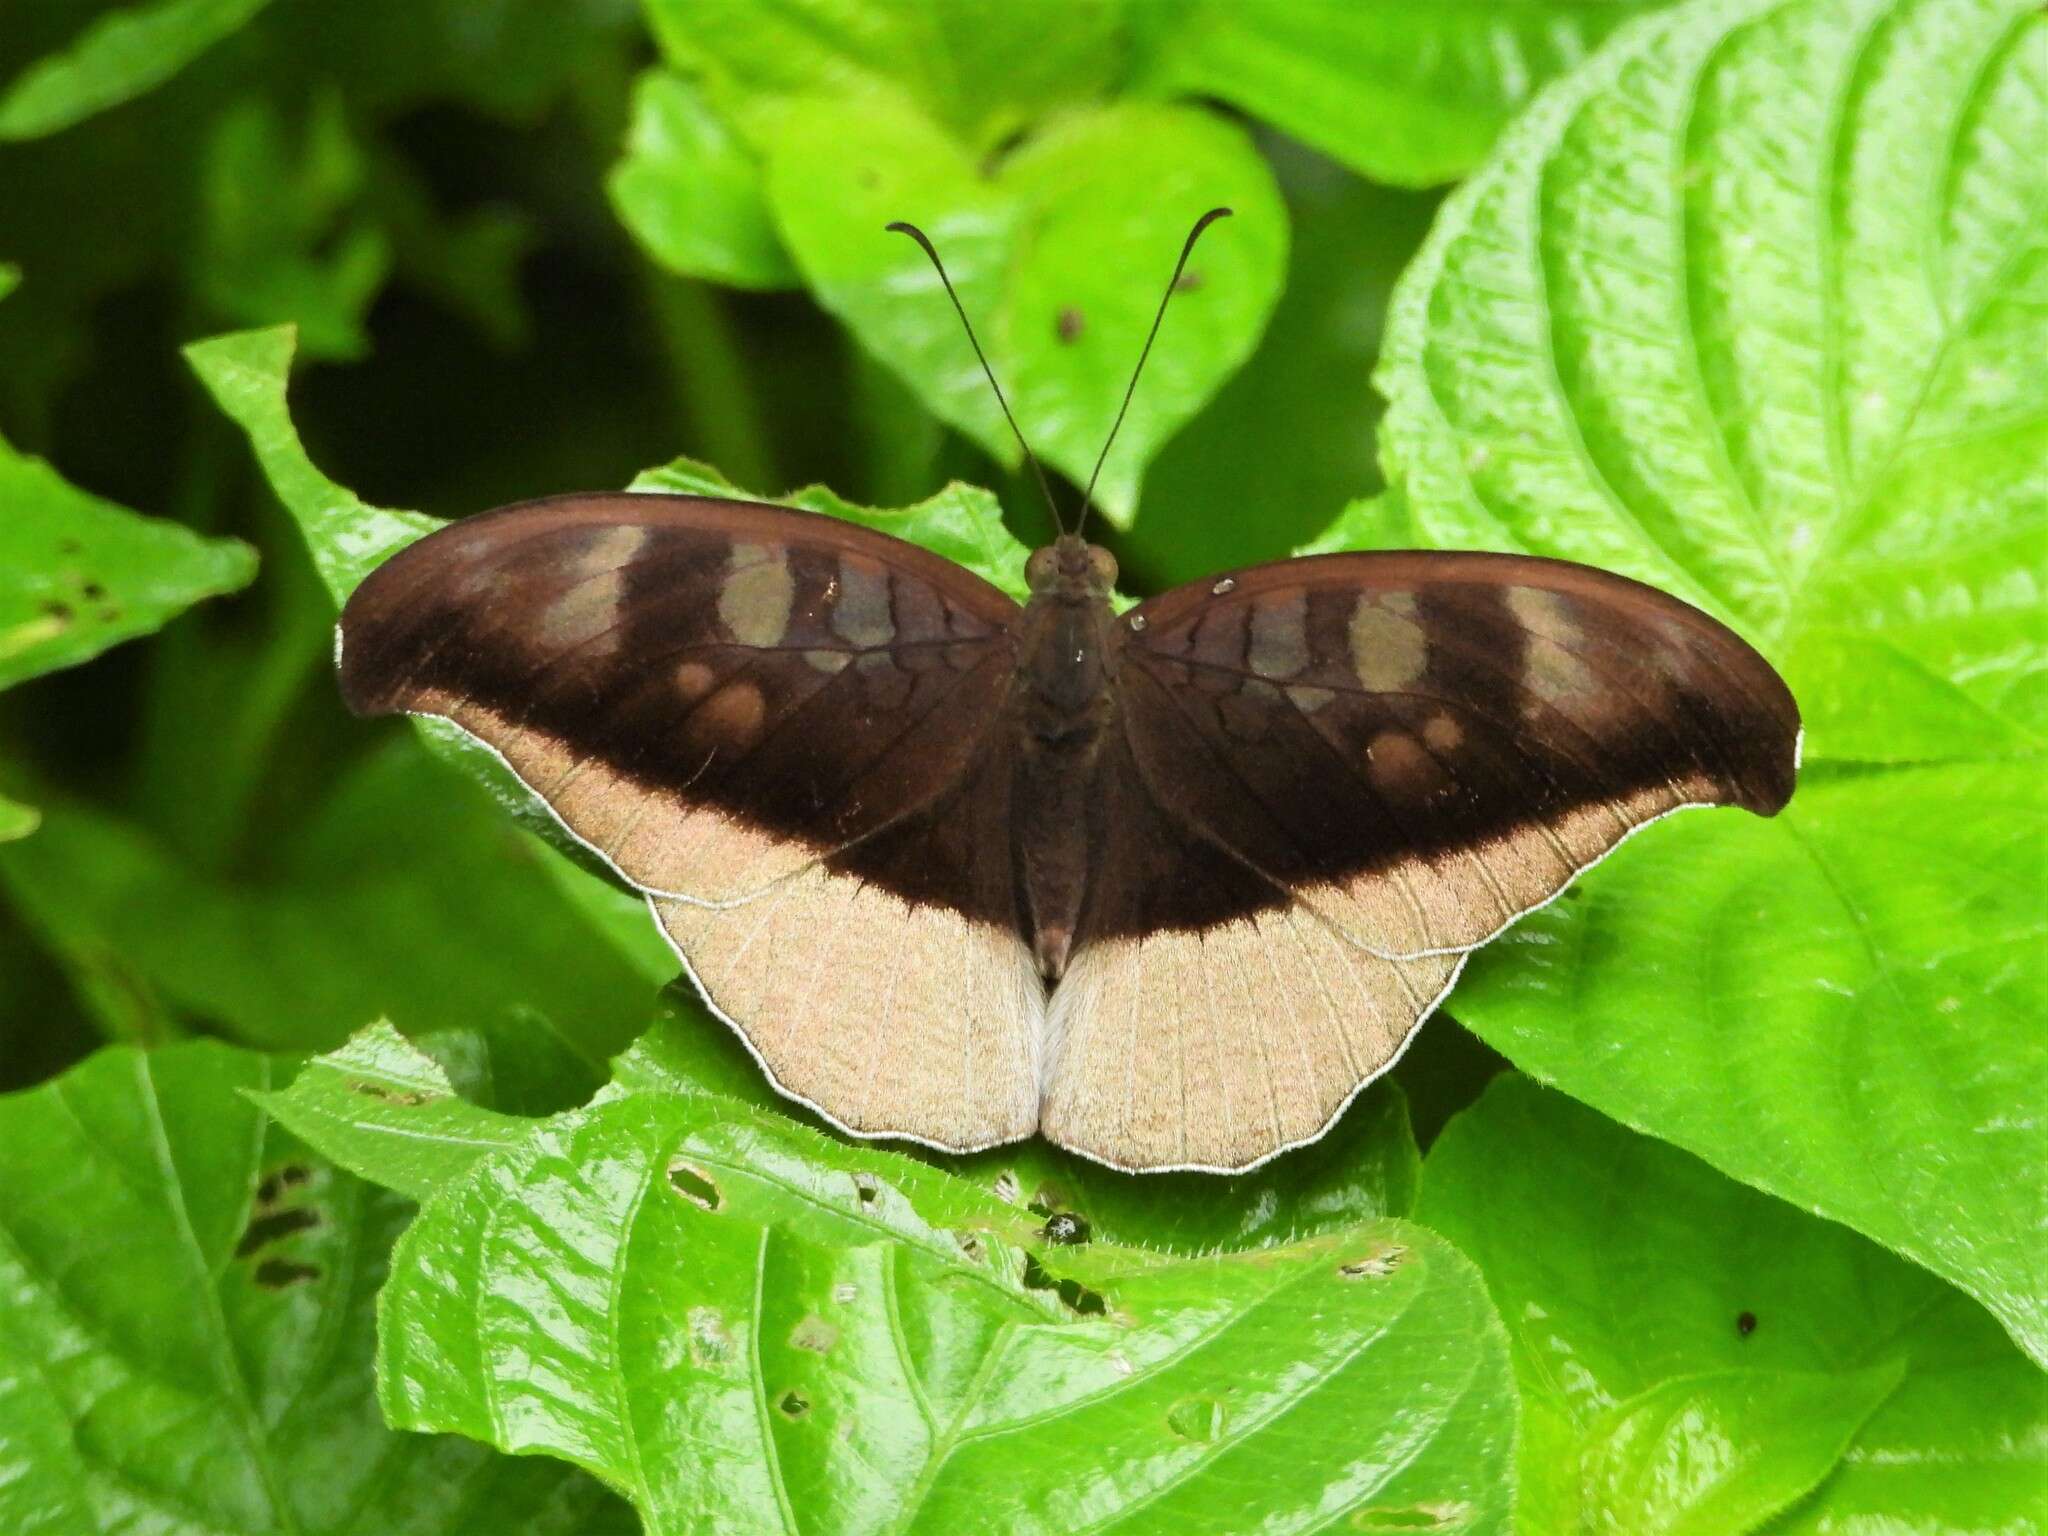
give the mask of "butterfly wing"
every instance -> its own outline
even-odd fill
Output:
[[[1014,673],[1016,604],[964,569],[887,535],[792,509],[695,497],[602,494],[527,503],[454,524],[405,549],[371,574],[347,603],[339,628],[342,692],[356,712],[440,715],[492,747],[578,839],[644,892],[716,1008],[742,1033],[779,1086],[852,1129],[889,1131],[952,1147],[1015,1138],[1035,1123],[1034,1059],[1044,996],[1017,930],[1004,836],[983,843],[969,817],[970,787],[1004,777],[997,723]],[[963,1109],[957,1077],[930,1069],[949,1050],[982,1080]],[[879,966],[895,978],[885,999],[870,987]]]
[[[1776,673],[1734,633],[1689,606],[1622,577],[1561,562],[1503,555],[1383,553],[1292,560],[1166,593],[1126,615],[1118,676],[1125,740],[1104,776],[1109,852],[1068,971],[1054,997],[1044,1125],[1050,1137],[1116,1166],[1242,1168],[1318,1135],[1364,1083],[1386,1069],[1454,980],[1465,953],[1548,899],[1643,824],[1686,805],[1733,804],[1771,815],[1791,794],[1799,733],[1797,709]]]

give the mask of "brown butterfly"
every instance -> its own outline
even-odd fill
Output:
[[[452,525],[403,550],[364,581],[341,616],[341,687],[354,711],[443,716],[495,749],[575,837],[642,893],[710,1007],[739,1032],[777,1088],[848,1131],[965,1152],[1037,1134],[1116,1168],[1242,1170],[1321,1135],[1364,1085],[1386,1070],[1453,984],[1466,956],[1651,821],[1685,806],[1732,804],[1773,815],[1792,793],[1801,727],[1794,700],[1769,663],[1714,618],[1636,581],[1568,562],[1490,553],[1371,552],[1282,560],[1180,588],[1115,613],[1115,561],[1074,530],[1029,558],[1025,606],[965,569],[883,533],[784,507],[686,495],[574,495],[513,506]]]

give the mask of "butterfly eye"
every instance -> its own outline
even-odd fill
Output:
[[[1028,588],[1033,592],[1047,590],[1057,578],[1059,565],[1057,552],[1054,547],[1049,546],[1033,552],[1027,561],[1025,573]]]
[[[1088,552],[1093,580],[1102,591],[1106,592],[1114,586],[1118,575],[1118,565],[1113,555],[1103,547],[1090,545]]]

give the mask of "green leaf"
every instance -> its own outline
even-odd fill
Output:
[[[632,123],[625,153],[607,177],[607,189],[621,221],[659,263],[679,273],[748,288],[795,287],[799,277],[776,232],[766,198],[759,160],[705,101],[698,86],[660,68],[645,71],[635,86]]]
[[[685,457],[638,475],[628,488],[634,490],[768,500],[849,521],[909,541],[971,570],[1021,602],[1029,597],[1022,570],[1030,552],[1004,525],[999,501],[987,490],[955,482],[924,501],[906,508],[876,509],[849,502],[824,486],[809,486],[779,497],[756,498],[732,485],[716,469]]]
[[[719,1530],[1006,1530],[1238,1529],[1278,1519],[1496,1529],[1505,1517],[1513,1409],[1496,1324],[1465,1261],[1429,1233],[1394,1222],[1238,1256],[1173,1262],[1129,1250],[1045,1246],[1031,1217],[909,1159],[833,1145],[782,1120],[708,1098],[635,1093],[544,1124],[433,1197],[402,1245],[381,1305],[381,1372],[387,1416],[406,1427],[454,1429],[510,1451],[568,1457],[628,1494],[652,1533]]]
[[[1421,1163],[1402,1094],[1390,1082],[1367,1091],[1316,1145],[1242,1176],[1120,1173],[1036,1140],[963,1157],[913,1151],[905,1154],[959,1176],[988,1194],[1041,1220],[1057,1212],[1081,1216],[1097,1241],[1190,1254],[1252,1249],[1355,1227],[1382,1217],[1408,1215],[1414,1201]],[[829,1139],[845,1140],[816,1116],[773,1093],[729,1027],[708,1013],[692,990],[678,984],[664,998],[668,1011],[615,1063],[613,1087],[619,1091],[719,1095],[802,1121]]]
[[[35,62],[0,91],[0,140],[32,138],[53,133],[152,90],[222,38],[234,32],[268,4],[270,0],[157,0],[114,10],[89,22],[68,49]]]
[[[1516,110],[1546,81],[1569,70],[1614,27],[1669,0],[1544,0],[1508,5],[1462,0],[1417,6],[1374,0],[1196,0],[1184,6],[1137,5],[1129,13],[1141,36],[1139,85],[1156,93],[1214,97],[1243,109],[1375,180],[1416,187],[1453,180],[1476,167]]]
[[[44,460],[19,453],[0,440],[0,689],[57,668],[75,666],[124,641],[153,632],[193,603],[246,586],[256,574],[255,551],[233,539],[205,539],[176,524],[147,518],[70,485]]]
[[[1125,8],[1114,0],[1069,0],[1053,27],[1034,8],[993,0],[963,0],[935,7],[924,0],[794,0],[769,5],[752,0],[646,0],[646,13],[665,56],[681,74],[700,80],[713,103],[759,145],[794,99],[834,96],[849,119],[879,100],[909,103],[978,152],[988,151],[1042,113],[1095,99],[1110,85],[1120,62],[1119,37]]]
[[[767,189],[779,228],[809,287],[870,351],[906,380],[930,410],[1013,467],[1020,455],[938,279],[917,246],[883,227],[900,218],[920,224],[934,240],[1028,441],[1047,462],[1084,484],[1116,414],[1172,264],[1196,216],[1222,203],[1238,215],[1207,233],[1188,269],[1195,282],[1174,301],[1097,492],[1100,507],[1121,525],[1130,521],[1144,464],[1250,353],[1277,298],[1286,258],[1287,220],[1270,172],[1242,131],[1202,110],[1142,103],[1083,110],[1052,120],[988,170],[932,120],[883,98],[852,112],[834,100],[792,103],[781,113],[767,151]]]
[[[200,233],[192,265],[192,285],[216,315],[238,325],[293,321],[310,356],[353,359],[368,349],[362,321],[391,268],[390,241],[361,205],[368,171],[348,128],[341,97],[326,91],[314,99],[298,132],[289,131],[280,113],[259,99],[244,99],[227,108],[214,126],[201,161]]]
[[[352,1173],[421,1202],[468,1171],[480,1156],[518,1142],[528,1127],[519,1117],[497,1113],[459,1097],[443,1065],[384,1021],[357,1032],[344,1046],[307,1064],[283,1091],[256,1092],[253,1099],[278,1121]]]
[[[1428,1157],[1416,1214],[1478,1262],[1509,1332],[1524,1412],[1517,1524],[1523,1532],[1744,1532],[1778,1516],[1770,1531],[2031,1529],[2048,1465],[2048,1382],[1974,1302],[1853,1233],[1730,1181],[1686,1153],[1626,1130],[1516,1075],[1504,1075],[1446,1129]]]
[[[33,807],[9,799],[0,794],[0,842],[12,841],[29,835],[40,824],[40,813]]]
[[[2038,756],[2048,672],[2038,560],[2048,508],[2048,270],[2048,159],[2022,150],[2048,130],[2048,16],[2013,3],[1771,4],[1716,0],[1632,28],[1529,111],[1486,172],[1454,197],[1397,300],[1385,368],[1389,475],[1428,542],[1501,546],[1574,557],[1640,576],[1728,616],[1783,666],[1808,718],[1808,772],[1789,809],[1772,823],[1731,815],[1684,817],[1649,832],[1562,902],[1477,958],[1454,1000],[1460,1019],[1525,1070],[1784,1199],[1848,1223],[1965,1287],[2048,1364],[2047,1198],[2036,1131],[2013,1107],[2048,1098],[2039,888],[2044,804]]]
[[[598,1067],[644,1025],[652,991],[674,968],[644,917],[624,950],[570,907],[534,861],[559,857],[520,839],[463,784],[400,735],[357,765],[259,865],[215,872],[179,857],[140,825],[65,800],[49,803],[40,834],[0,853],[0,886],[75,969],[104,977],[135,977],[191,1019],[271,1049],[319,1049],[337,1044],[366,1021],[387,1016],[414,1033],[464,1026],[510,1032],[556,1029],[581,1061],[586,1092]]]
[[[155,1052],[105,1051],[51,1084],[0,1099],[0,1465],[0,1527],[19,1536],[144,1529],[170,1536],[364,1532],[411,1536],[490,1529],[583,1536],[634,1531],[631,1516],[592,1482],[543,1463],[498,1457],[456,1440],[397,1434],[381,1424],[374,1395],[372,1329],[389,1247],[410,1208],[312,1156],[241,1096],[275,1079],[265,1059],[210,1043]]]
[[[1807,711],[1809,758],[1854,757],[1883,729],[1913,741],[1879,758],[1981,755],[1988,709],[2034,752],[2048,740],[2048,620],[2036,571],[2048,524],[2048,341],[2048,158],[2031,152],[2048,132],[2048,18],[2020,0],[1912,0],[1850,7],[1719,0],[1635,28],[1527,114],[1488,170],[1454,197],[1397,297],[1383,369],[1388,470],[1434,543],[1519,548],[1589,561],[1639,576],[1727,617],[1781,663]],[[1867,686],[1867,648],[1840,639],[1879,643],[1923,668],[1921,683],[1896,695]],[[1939,689],[1962,727],[1947,746],[1929,694]]]

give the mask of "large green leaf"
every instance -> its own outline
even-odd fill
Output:
[[[1141,36],[1139,84],[1150,91],[1217,97],[1272,123],[1371,178],[1419,187],[1453,179],[1473,169],[1532,91],[1573,65],[1616,25],[1670,0],[1439,0],[1420,6],[1395,0],[1194,0],[1184,5],[1138,4],[1129,13]]]
[[[216,872],[181,857],[143,827],[112,814],[62,800],[47,806],[39,835],[0,851],[0,886],[69,963],[82,990],[100,996],[102,1023],[118,1035],[140,987],[189,1020],[268,1048],[305,1050],[332,1047],[367,1021],[386,1015],[413,1033],[453,1028],[560,1032],[586,1080],[644,1024],[656,985],[674,973],[672,961],[639,906],[631,926],[602,928],[572,906],[535,862],[561,859],[515,834],[494,809],[401,736],[348,771],[287,840],[266,850],[261,864]]]
[[[1523,1406],[1518,1523],[1523,1532],[1745,1532],[2035,1530],[2048,1477],[2048,1382],[1973,1301],[1850,1232],[1731,1182],[1686,1153],[1629,1132],[1521,1077],[1502,1077],[1444,1132],[1427,1162],[1418,1214],[1477,1261],[1509,1330]]]
[[[50,670],[76,665],[121,642],[152,632],[195,602],[244,587],[256,574],[255,552],[236,540],[209,540],[173,523],[147,518],[70,485],[44,460],[17,452],[0,439],[0,689]]]
[[[1715,0],[1634,27],[1531,109],[1487,171],[1454,197],[1397,299],[1383,381],[1390,480],[1425,539],[1573,556],[1641,576],[1727,616],[1783,665],[1808,717],[1808,772],[1788,811],[1769,824],[1729,814],[1681,818],[1651,831],[1562,902],[1477,959],[1453,1001],[1461,1019],[1527,1071],[1756,1185],[1853,1226],[1966,1287],[2048,1364],[2047,1192],[2038,1133],[2020,1107],[2048,1100],[2041,932],[2043,777],[2038,756],[2048,673],[2038,562],[2048,513],[2048,158],[2029,151],[2048,129],[2048,17],[2025,4]]]
[[[502,1530],[582,1536],[634,1531],[631,1515],[588,1479],[542,1463],[498,1457],[455,1439],[396,1434],[379,1421],[372,1368],[375,1297],[409,1204],[340,1172],[292,1140],[241,1095],[275,1081],[265,1059],[208,1043],[151,1054],[108,1050],[52,1083],[0,1100],[0,1519],[9,1536],[70,1536],[89,1531],[147,1531],[168,1536],[342,1533],[399,1536]]]
[[[1501,1529],[1514,1409],[1496,1323],[1464,1259],[1429,1233],[1390,1221],[1236,1256],[1178,1261],[1098,1244],[1056,1249],[1038,1233],[1038,1218],[916,1161],[830,1142],[783,1119],[714,1097],[635,1092],[537,1126],[516,1145],[487,1154],[430,1200],[397,1257],[381,1310],[381,1372],[387,1416],[406,1427],[452,1429],[512,1451],[567,1457],[627,1493],[653,1532],[718,1530],[1128,1531],[1350,1520],[1353,1528]]]
[[[1175,258],[1195,218],[1211,206],[1232,205],[1238,216],[1207,233],[1188,270],[1193,279],[1171,308],[1096,493],[1112,520],[1129,522],[1145,462],[1250,353],[1276,300],[1286,261],[1287,218],[1270,172],[1241,129],[1195,108],[1132,103],[1079,112],[1052,120],[991,169],[929,119],[884,97],[852,114],[830,99],[792,104],[781,114],[767,152],[767,190],[780,230],[809,286],[871,352],[904,377],[934,414],[971,435],[1006,465],[1019,462],[1018,451],[938,279],[917,246],[883,227],[900,218],[922,225],[934,241],[1027,439],[1043,459],[1085,483],[1116,413]]]
[[[38,60],[0,90],[0,140],[29,138],[52,133],[149,91],[260,11],[270,0],[156,0],[118,8],[89,22],[66,51]]]

